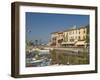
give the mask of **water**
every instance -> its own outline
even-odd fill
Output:
[[[71,49],[73,48],[70,49],[66,50],[68,49],[63,50],[65,49],[60,49],[52,51],[52,52],[48,50],[38,50],[40,51],[33,50],[32,52],[28,53],[26,53],[26,67],[36,67],[49,66],[57,64],[62,65],[71,65],[74,64],[74,65],[78,64],[76,65],[81,64],[89,64],[89,54],[88,49]],[[52,54],[52,58],[51,56]]]
[[[43,50],[35,51],[35,50],[30,53],[26,53],[26,67],[39,67],[42,66],[40,67],[45,66],[49,66],[51,63],[51,59],[49,50]]]

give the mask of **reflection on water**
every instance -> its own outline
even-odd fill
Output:
[[[51,58],[49,50],[42,50],[36,51],[38,50],[34,50],[31,52],[26,52],[26,67],[32,67],[30,66],[34,67],[38,67],[37,66],[39,67],[44,66],[49,66],[51,63]]]
[[[85,64],[89,64],[89,49],[87,48],[75,48],[77,49],[69,48],[71,49],[68,48],[66,49],[55,49],[48,51],[50,50],[32,50],[31,52],[27,51],[26,54],[26,67],[37,67],[48,66],[53,65],[51,66],[58,65],[76,65]]]

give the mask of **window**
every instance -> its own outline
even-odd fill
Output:
[[[85,36],[83,36],[83,40],[85,40]]]
[[[78,40],[80,40],[80,36],[79,35]]]
[[[80,35],[80,30],[79,33]]]
[[[84,34],[85,32],[85,28],[83,32]]]
[[[74,38],[77,39],[77,36]]]
[[[77,35],[77,31],[76,29],[76,33]]]

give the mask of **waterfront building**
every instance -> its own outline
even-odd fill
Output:
[[[63,32],[54,32],[52,33],[51,34],[51,46],[58,47],[59,47],[63,44],[61,44],[63,41]]]
[[[89,35],[88,32],[89,34],[88,30],[88,26],[82,27],[78,27],[78,29],[75,25],[73,28],[68,29],[61,32],[60,31],[51,33],[51,46],[60,47],[65,47],[69,46],[67,47],[72,46],[70,47],[74,46],[73,47],[79,46],[83,46],[87,47],[87,46],[89,42],[87,42],[87,39],[89,39]]]

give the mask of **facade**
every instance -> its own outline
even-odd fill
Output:
[[[63,44],[61,44],[63,41],[63,32],[53,32],[55,33],[51,33],[51,46],[58,47],[59,47]]]
[[[59,32],[55,32],[51,34],[51,46],[59,47],[63,47],[61,46],[65,47],[69,46],[67,47],[72,46],[87,46],[88,42],[87,41],[87,35],[89,38],[88,29],[87,27],[83,27],[77,28],[74,26],[73,28],[65,30],[66,31]]]

